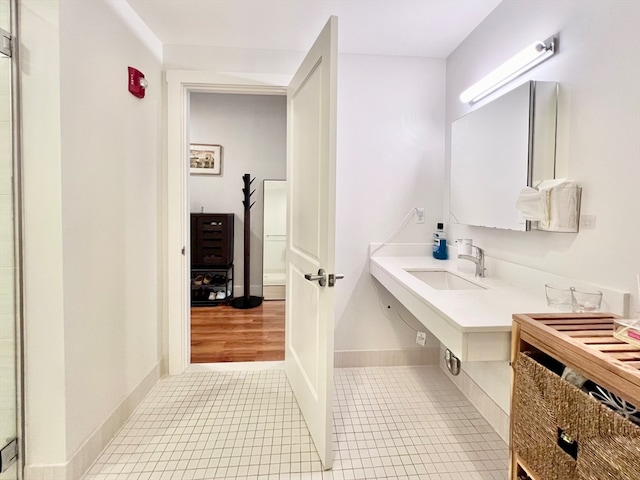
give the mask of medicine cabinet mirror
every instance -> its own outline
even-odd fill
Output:
[[[556,118],[558,82],[529,81],[485,105],[452,122],[451,139],[450,223],[523,231],[531,229],[531,222],[526,221],[516,208],[516,201],[522,189],[544,179],[553,179],[555,175]]]

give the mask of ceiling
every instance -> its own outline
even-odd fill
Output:
[[[331,14],[339,17],[339,50],[344,53],[413,56],[446,58],[502,0],[127,0],[130,5],[164,44],[280,50],[307,51]]]

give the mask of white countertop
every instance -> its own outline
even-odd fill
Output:
[[[425,256],[414,257],[404,256],[382,256],[370,258],[371,274],[384,284],[391,279],[402,286],[454,327],[461,332],[506,332],[511,330],[513,313],[541,313],[558,311],[547,306],[545,298],[541,295],[532,293],[506,282],[489,276],[485,278],[478,278],[470,274],[458,271],[458,259],[440,260]],[[409,273],[407,270],[445,270],[487,288],[482,290],[441,290],[433,288]]]

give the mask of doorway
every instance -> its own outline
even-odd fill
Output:
[[[18,151],[18,131],[17,68],[16,52],[12,50],[12,45],[16,45],[15,30],[15,14],[16,2],[8,0],[0,0],[0,85],[0,159],[0,244],[0,337],[0,456],[0,480],[16,480],[22,478],[22,460],[18,458],[18,451],[24,450],[20,444],[22,416],[21,334],[22,330],[21,314],[20,261],[20,194]]]
[[[331,16],[293,77],[265,74],[222,74],[207,72],[170,71],[166,73],[168,133],[167,155],[163,164],[163,204],[166,221],[165,253],[167,260],[162,276],[165,295],[163,309],[167,335],[169,374],[181,374],[189,365],[189,284],[185,280],[190,269],[187,261],[188,179],[187,163],[190,138],[188,128],[189,96],[193,91],[215,91],[259,93],[287,93],[287,155],[286,160],[288,185],[287,228],[287,324],[285,372],[309,429],[324,469],[331,469],[333,348],[334,306],[333,286],[340,275],[332,273],[335,267],[335,203],[337,76],[337,17]]]
[[[258,307],[245,310],[231,308],[232,299],[244,296],[244,286],[249,284],[249,296],[264,298],[263,276],[265,255],[264,226],[271,216],[265,214],[265,178],[283,180],[286,175],[286,96],[207,92],[192,92],[189,97],[188,133],[191,150],[209,148],[214,152],[216,164],[214,169],[190,168],[188,182],[188,204],[191,220],[190,238],[191,256],[190,290],[191,296],[190,363],[201,363],[284,360],[284,301],[267,301]],[[248,283],[244,279],[245,269],[244,235],[243,176],[248,173],[252,180],[249,262],[250,268]]]
[[[181,159],[187,159],[190,139],[189,126],[190,97],[192,93],[214,93],[252,95],[286,95],[288,85],[291,79],[291,75],[263,74],[228,74],[215,72],[193,71],[168,71],[166,75],[167,87],[167,110],[168,126],[167,159],[163,169],[165,203],[163,204],[166,221],[165,268],[163,275],[164,282],[163,289],[167,294],[163,299],[163,320],[166,327],[165,343],[168,350],[168,373],[172,375],[183,373],[190,366],[190,314],[191,294],[188,279],[190,275],[190,243],[188,223],[190,216],[190,203],[188,189],[189,172]]]

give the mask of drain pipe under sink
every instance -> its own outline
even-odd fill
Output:
[[[460,360],[447,348],[444,355],[445,362],[448,370],[451,374],[455,376],[459,375],[460,371]]]

